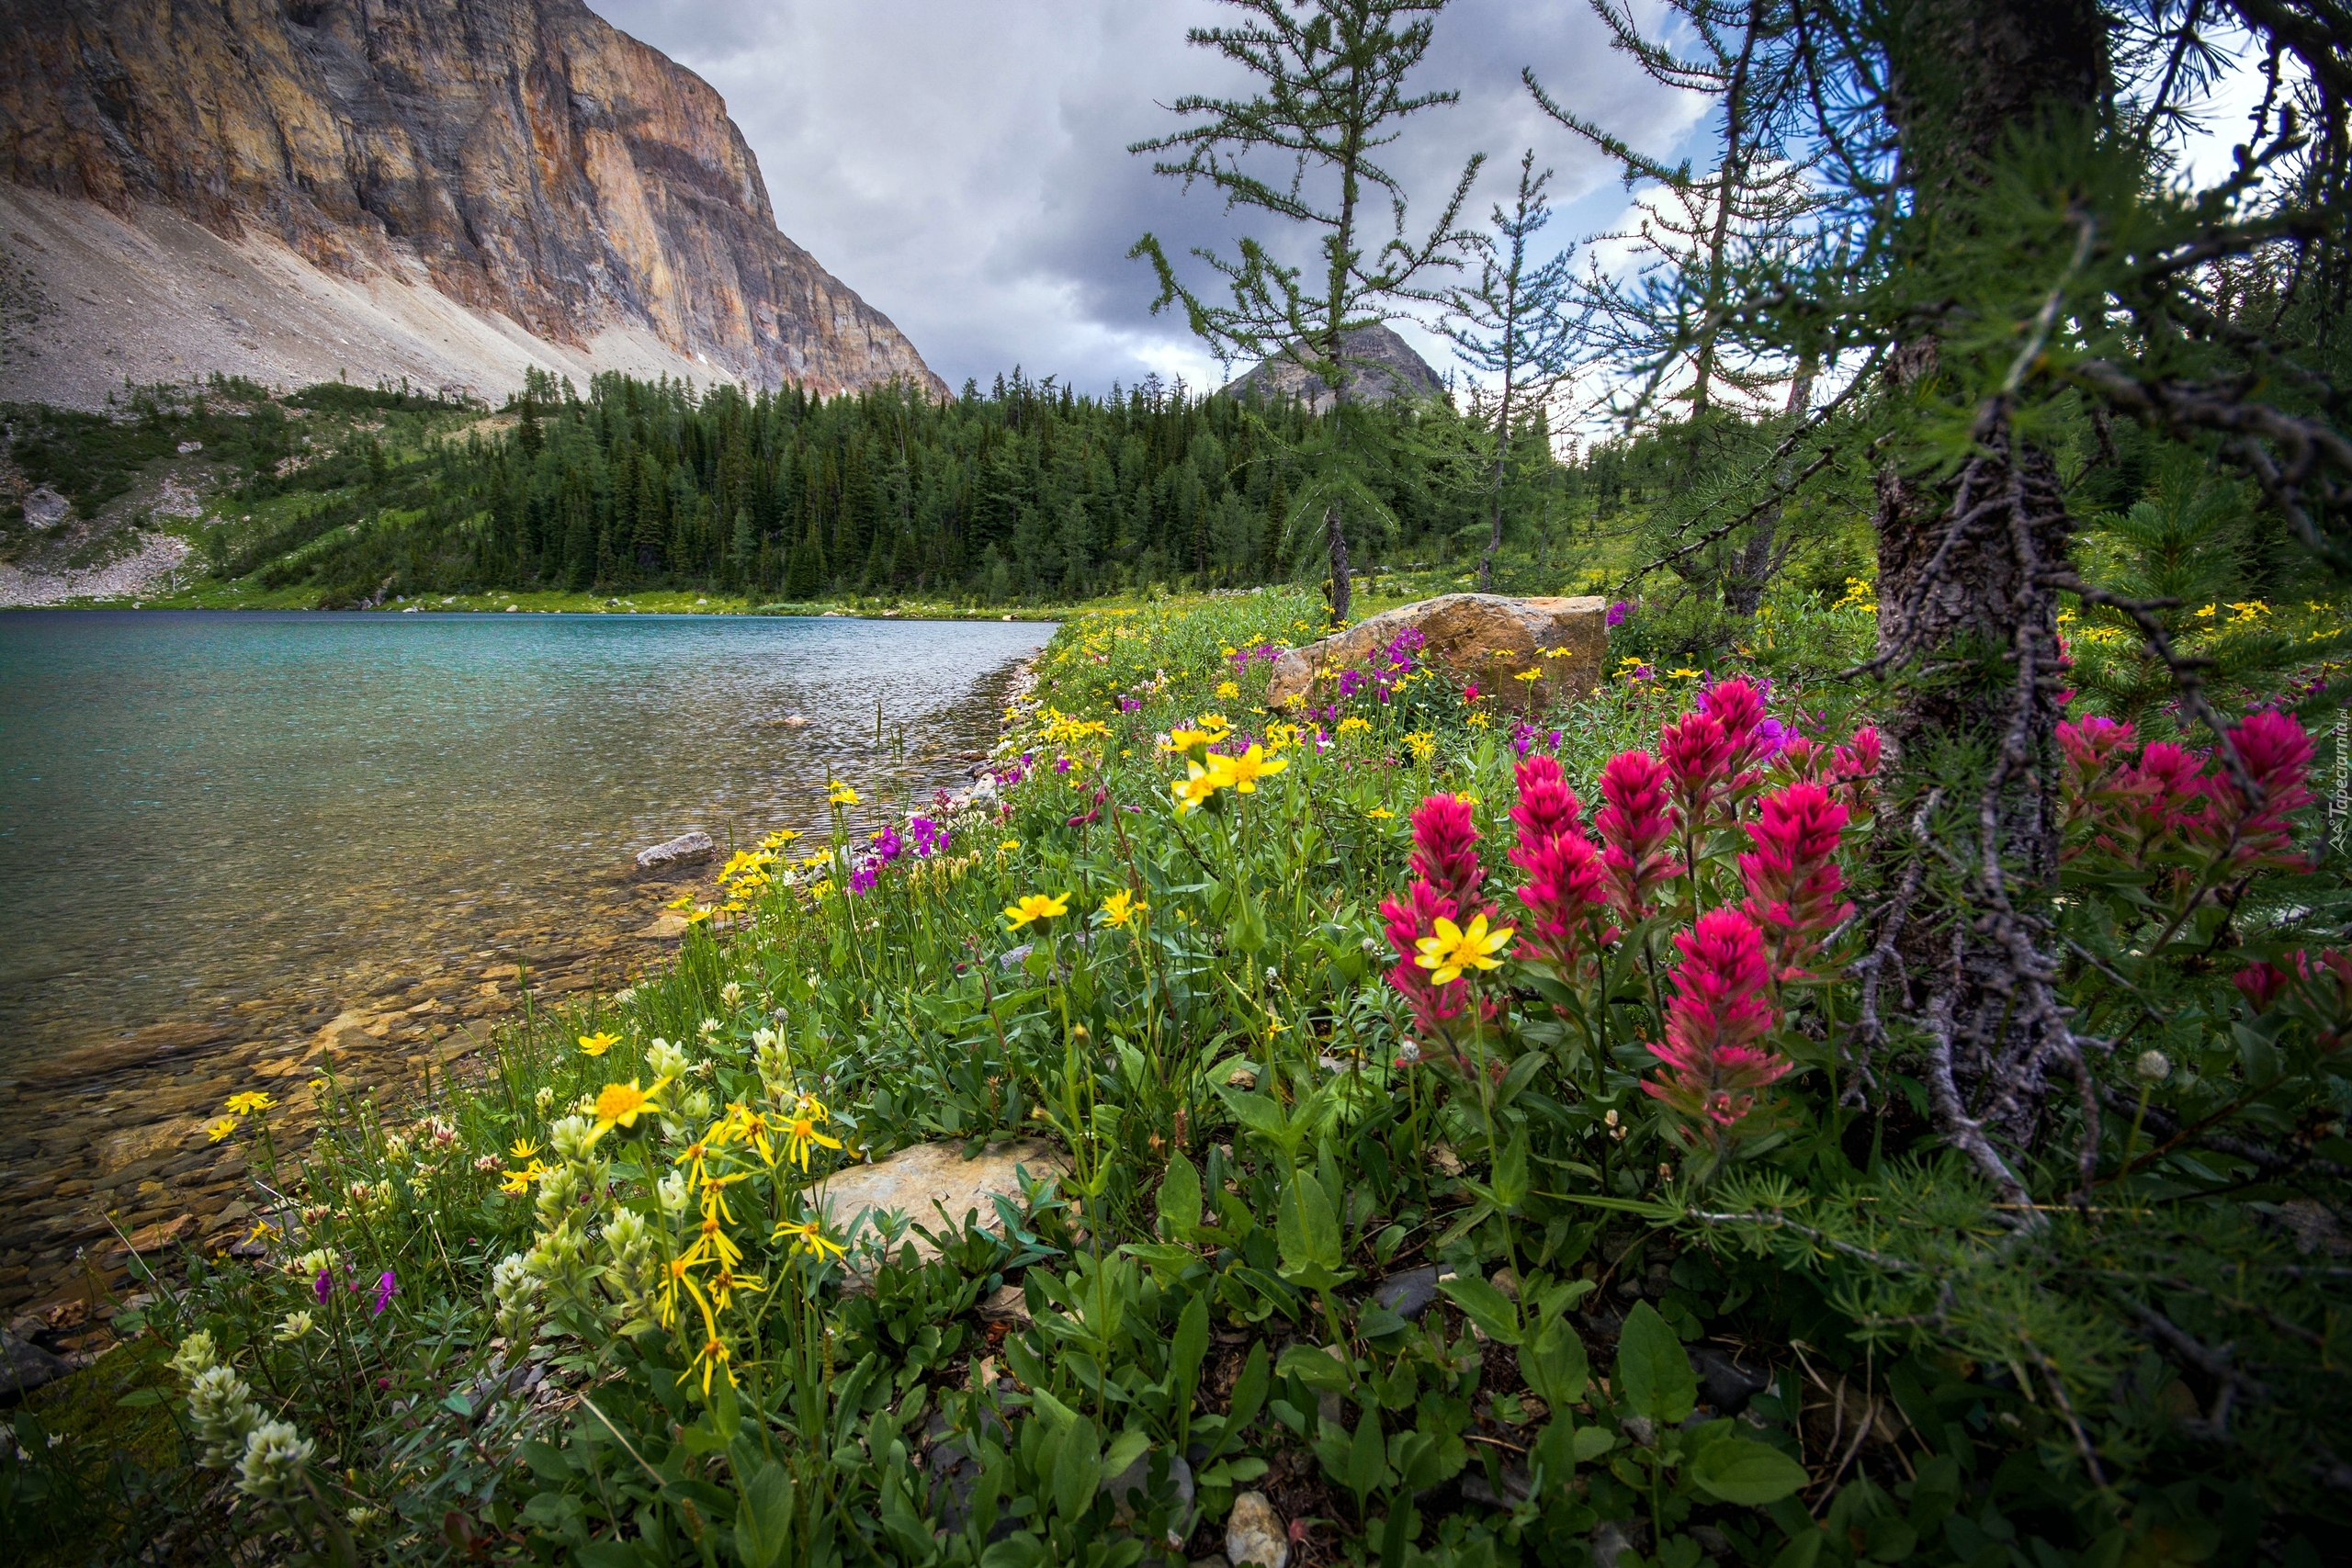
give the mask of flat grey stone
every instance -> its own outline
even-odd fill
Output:
[[[709,835],[700,831],[690,831],[639,852],[635,858],[636,868],[641,873],[657,872],[706,861],[715,857],[718,848]]]
[[[5,1371],[0,1373],[0,1397],[27,1394],[75,1370],[70,1362],[9,1332],[0,1330],[0,1359],[5,1359]]]
[[[1376,1303],[1408,1320],[1416,1319],[1438,1296],[1438,1270],[1434,1265],[1426,1265],[1387,1276],[1374,1292],[1374,1299]]]

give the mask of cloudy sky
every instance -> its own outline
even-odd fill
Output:
[[[598,14],[695,71],[718,87],[759,159],[781,229],[895,321],[951,385],[1021,367],[1096,392],[1154,370],[1195,383],[1222,378],[1177,316],[1152,317],[1150,268],[1125,253],[1149,229],[1172,249],[1229,242],[1249,215],[1227,216],[1204,188],[1187,193],[1125,148],[1182,123],[1160,106],[1185,93],[1230,91],[1240,84],[1215,53],[1185,45],[1186,26],[1226,19],[1231,9],[1203,0],[588,0]],[[1606,42],[1586,0],[1457,0],[1442,14],[1418,85],[1459,90],[1462,102],[1418,116],[1390,158],[1409,191],[1440,201],[1471,152],[1492,154],[1475,208],[1483,216],[1526,146],[1557,169],[1558,238],[1603,227],[1625,209],[1626,193],[1600,159],[1541,114],[1518,79],[1530,64],[1556,96],[1657,154],[1706,140],[1698,100],[1653,86]],[[1441,372],[1450,364],[1440,344],[1419,341]]]

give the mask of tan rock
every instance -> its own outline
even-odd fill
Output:
[[[948,1224],[959,1224],[974,1210],[983,1229],[1001,1229],[992,1200],[1000,1193],[1017,1201],[1021,1188],[1016,1170],[1025,1168],[1033,1179],[1066,1173],[1069,1165],[1062,1152],[1042,1140],[1025,1139],[993,1145],[974,1159],[965,1160],[960,1140],[911,1145],[871,1165],[854,1166],[830,1178],[816,1190],[831,1232],[845,1235],[862,1217],[896,1212],[933,1231],[943,1228],[939,1211],[944,1209]],[[908,1238],[922,1258],[935,1257],[935,1249],[910,1232]]]
[[[346,1010],[317,1032],[302,1059],[307,1062],[329,1052],[346,1055],[366,1050],[372,1046],[382,1032],[382,1026],[369,1027],[376,1022],[370,1014]]]
[[[1286,1568],[1290,1554],[1285,1523],[1262,1493],[1250,1490],[1236,1496],[1228,1517],[1226,1535],[1226,1557],[1237,1568],[1255,1563],[1260,1568]]]
[[[1451,593],[1385,612],[1342,632],[1281,655],[1269,679],[1268,705],[1289,706],[1329,693],[1340,671],[1375,659],[1400,632],[1417,627],[1426,638],[1419,658],[1476,683],[1482,692],[1494,694],[1489,712],[1539,709],[1591,691],[1605,678],[1607,602],[1598,596],[1514,598],[1478,593]],[[1529,668],[1541,668],[1543,678],[1531,682],[1515,678]]]
[[[654,920],[637,933],[642,939],[673,940],[683,938],[690,928],[686,916],[673,911],[665,911],[656,917]]]
[[[115,1268],[126,1263],[131,1252],[152,1260],[197,1232],[198,1223],[193,1214],[184,1213],[174,1218],[142,1226],[129,1236],[127,1251],[119,1241],[105,1258],[103,1267]]]

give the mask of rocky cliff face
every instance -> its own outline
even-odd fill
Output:
[[[905,378],[943,397],[947,389],[894,326],[778,231],[759,167],[717,93],[698,77],[595,17],[579,0],[0,0],[0,178],[11,183],[9,259],[41,286],[51,332],[91,325],[80,303],[113,310],[114,278],[91,273],[110,249],[121,265],[177,268],[153,304],[258,349],[274,333],[348,352],[356,331],[398,339],[500,379],[502,359],[534,358],[521,333],[554,351],[537,357],[558,368],[611,364],[833,391]],[[293,264],[322,276],[296,288],[325,301],[321,321],[280,322],[270,299],[222,293],[215,276]],[[114,227],[75,210],[78,202],[104,208]],[[236,255],[210,254],[190,224]],[[23,378],[14,355],[0,378]],[[404,299],[421,286],[441,299]]]
[[[1342,360],[1351,372],[1351,401],[1377,402],[1398,397],[1442,396],[1446,389],[1438,375],[1405,340],[1386,325],[1373,325],[1347,334],[1342,341]],[[1268,397],[1305,397],[1318,412],[1329,409],[1334,400],[1329,389],[1311,370],[1279,355],[1265,360],[1221,389],[1227,395],[1242,396],[1254,389]]]

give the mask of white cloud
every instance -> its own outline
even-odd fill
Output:
[[[1098,392],[1152,370],[1197,384],[1219,378],[1217,367],[1176,316],[1150,317],[1150,269],[1125,254],[1148,228],[1171,248],[1229,243],[1249,215],[1225,215],[1214,196],[1158,176],[1126,144],[1179,126],[1162,106],[1182,94],[1238,89],[1234,68],[1183,41],[1186,26],[1233,20],[1237,13],[1206,0],[1085,4],[1064,0],[979,6],[937,0],[871,0],[854,6],[810,0],[588,0],[596,13],[695,71],[720,91],[760,162],[781,229],[901,327],[951,385],[1021,367]],[[1584,226],[1586,197],[1609,209],[1623,200],[1608,167],[1543,115],[1518,80],[1532,64],[1555,96],[1657,152],[1671,152],[1697,119],[1697,101],[1650,85],[1606,39],[1584,0],[1458,0],[1442,15],[1420,85],[1459,89],[1463,102],[1419,115],[1389,155],[1425,219],[1472,150],[1491,154],[1472,210],[1483,218],[1525,145],[1559,168],[1560,240]],[[1432,339],[1408,332],[1442,372],[1450,363]]]

